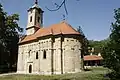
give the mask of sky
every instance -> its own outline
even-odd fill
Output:
[[[73,26],[74,28],[78,28],[76,27],[81,26],[82,29],[86,37],[90,40],[101,40],[105,39],[109,36],[110,32],[110,27],[112,22],[114,22],[114,9],[120,8],[120,0],[78,0],[67,0],[66,5],[67,5],[68,15],[66,15],[66,22]],[[35,1],[36,0],[0,0],[0,2],[3,6],[4,11],[8,13],[8,15],[10,15],[16,13],[20,15],[19,25],[25,30],[27,23],[27,16],[28,18],[27,10],[31,7],[32,7]],[[53,24],[59,23],[63,21],[63,14],[65,14],[64,8],[62,6],[61,9],[59,11],[53,12],[50,11],[45,8],[48,7],[50,9],[54,9],[55,7],[54,3],[60,4],[63,1],[61,0],[38,0],[40,8],[44,11],[44,16],[43,14],[44,20],[44,27],[47,27]],[[25,31],[24,32],[25,34]]]

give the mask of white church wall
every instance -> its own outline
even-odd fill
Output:
[[[27,28],[35,25],[35,13],[37,16],[36,11],[36,9],[32,9],[34,10],[28,12],[28,21]],[[32,21],[30,23],[30,17],[32,17]]]
[[[51,38],[49,38],[47,39],[39,40],[40,45],[39,43],[40,55],[40,65],[39,63],[40,67],[40,72],[43,74],[51,73]],[[46,57],[45,59],[44,53],[46,53]]]
[[[80,57],[81,52],[80,54],[81,51],[79,49],[81,48],[80,43],[77,39],[71,38],[65,38],[64,41],[65,41],[63,46],[64,48],[63,55],[64,53],[64,73],[78,72],[80,72],[80,61],[81,55]]]
[[[54,50],[54,54],[53,52],[54,56],[53,58],[54,62],[53,60],[54,66],[53,65],[54,71],[55,74],[61,73],[61,37],[57,38],[55,38],[55,41],[53,45]]]
[[[51,60],[52,48],[52,39],[50,38],[46,38],[48,39],[41,39],[36,42],[34,42],[22,45],[19,46],[19,52],[18,57],[19,55],[18,62],[18,70],[16,71],[23,73],[29,73],[29,65],[32,65],[32,73],[45,74],[51,74],[52,64],[51,66],[51,62],[52,58]],[[81,64],[80,66],[81,58],[81,44],[77,39],[71,38],[65,38],[63,39],[65,40],[61,41],[61,37],[55,38],[55,41],[53,43],[53,68],[54,74],[61,74],[61,43],[62,41],[62,51],[63,49],[62,56],[63,54],[62,58],[63,60],[62,59],[63,69],[63,73],[67,73],[80,72]],[[44,51],[46,51],[46,58],[44,58]],[[36,54],[38,51],[38,59],[36,59]],[[20,54],[21,53],[23,54]]]

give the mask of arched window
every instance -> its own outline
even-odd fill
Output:
[[[38,59],[38,52],[36,52],[36,59]]]
[[[44,49],[43,54],[43,59],[46,59],[46,51]]]
[[[29,50],[28,54],[29,58],[31,54],[31,50]]]
[[[30,22],[32,22],[32,16],[30,16]]]

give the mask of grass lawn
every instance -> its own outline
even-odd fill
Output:
[[[98,67],[97,68],[93,68],[89,71],[86,71],[78,73],[71,74],[57,75],[48,76],[40,75],[22,75],[16,74],[12,75],[2,76],[1,75],[0,80],[110,80],[104,77],[104,76],[108,71],[108,69],[102,67]]]

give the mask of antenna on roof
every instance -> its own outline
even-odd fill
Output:
[[[35,0],[35,4],[38,4],[38,0]]]

